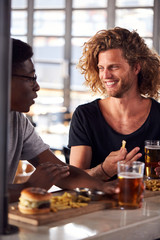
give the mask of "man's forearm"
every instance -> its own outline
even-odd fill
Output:
[[[65,189],[73,189],[77,187],[86,187],[90,188],[99,189],[99,191],[102,187],[102,181],[101,183],[100,179],[95,179],[97,178],[93,177],[89,174],[83,170],[70,165],[70,175],[64,179],[60,180],[56,185],[61,188]]]
[[[84,170],[89,174],[89,175],[102,181],[107,181],[111,178],[110,177],[106,175],[102,169],[102,168],[101,164],[97,165],[96,167],[89,169]]]
[[[103,182],[101,178],[99,177],[98,179],[98,174],[93,175],[89,174],[83,170],[70,165],[69,166],[70,175],[56,182],[55,181],[55,185],[63,189],[73,189],[77,187],[86,187],[99,190],[103,190]],[[9,202],[13,202],[18,201],[22,189],[33,186],[38,187],[46,188],[48,191],[48,185],[44,182],[48,180],[47,179],[43,179],[45,180],[41,182],[41,175],[38,175],[38,180],[32,181],[33,182],[31,185],[30,181],[31,183],[30,179],[28,182],[21,184],[11,184],[8,186],[9,192]],[[52,182],[48,182],[49,186],[51,187],[50,185],[54,184],[54,179],[52,184]],[[35,172],[34,175],[36,172],[35,170]]]

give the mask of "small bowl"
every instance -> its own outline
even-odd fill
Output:
[[[81,195],[87,197],[88,197],[89,188],[78,188],[74,189],[77,194],[77,195]]]
[[[75,189],[74,189],[77,194],[77,195],[81,195],[87,197],[88,197],[93,201],[97,201],[102,200],[105,195],[105,193],[103,191],[95,190],[87,188],[77,188]]]
[[[105,195],[105,193],[103,191],[95,190],[90,189],[88,192],[88,197],[90,197],[92,201],[97,201],[102,200]]]

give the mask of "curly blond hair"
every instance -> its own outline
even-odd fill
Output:
[[[122,49],[123,56],[127,61],[129,65],[133,67],[137,63],[139,63],[141,67],[141,70],[138,76],[138,85],[140,93],[141,94],[148,97],[152,97],[157,98],[158,96],[158,92],[160,85],[160,57],[155,51],[148,48],[144,41],[135,30],[131,32],[125,28],[116,27],[108,30],[103,30],[99,31],[91,38],[85,43],[84,42],[83,53],[81,57],[77,66],[80,70],[83,75],[84,73],[85,80],[85,84],[90,87],[93,92],[98,92],[106,95],[106,91],[101,82],[99,78],[99,71],[97,66],[98,62],[98,56],[100,52],[110,49]]]

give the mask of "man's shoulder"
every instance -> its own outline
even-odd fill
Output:
[[[79,105],[76,109],[77,112],[86,112],[90,111],[97,110],[98,106],[98,103],[99,99],[98,99],[94,100],[94,101]]]
[[[160,102],[156,101],[158,100],[152,99],[152,105],[150,113],[151,116],[157,119],[158,118],[160,117]]]
[[[160,108],[160,102],[156,101],[158,100],[152,99],[152,105],[158,108],[159,110]]]
[[[18,129],[22,131],[26,131],[27,129],[27,132],[29,128],[30,130],[28,131],[33,131],[32,129],[34,128],[30,121],[25,114],[20,112],[19,112],[14,111],[10,112],[10,127],[13,128]]]

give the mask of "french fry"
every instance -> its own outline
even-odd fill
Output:
[[[122,148],[125,148],[126,144],[126,141],[124,140],[122,140]]]
[[[90,200],[90,198],[80,195],[79,195],[77,199],[77,202],[80,202],[78,203],[83,202],[89,202]]]
[[[90,201],[90,198],[79,195],[77,198],[76,196],[66,192],[61,196],[53,196],[51,199],[51,211],[56,212],[60,210],[62,210],[72,208],[77,208],[87,206],[89,201]]]
[[[160,191],[160,180],[152,179],[154,180],[147,180],[145,181],[146,189],[152,191]]]

